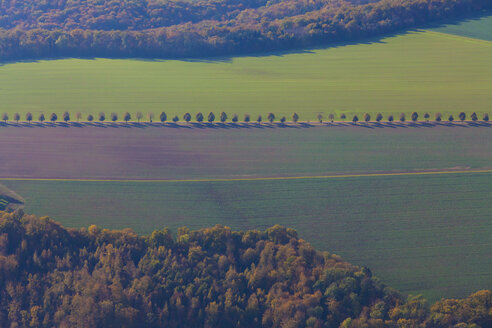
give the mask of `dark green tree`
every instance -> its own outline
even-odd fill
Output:
[[[411,115],[411,119],[414,123],[415,122],[417,121],[419,116],[417,112],[413,112]]]
[[[44,113],[41,113],[38,118],[39,122],[41,122],[41,123],[45,121],[45,117]]]
[[[183,118],[188,124],[191,120],[191,114],[189,113],[185,113],[183,117]]]
[[[198,114],[197,112],[195,119],[196,117],[196,121],[201,123],[202,122],[203,122],[204,117],[202,113],[200,111]]]
[[[231,120],[233,123],[237,123],[238,121],[238,115],[236,114],[234,114]]]
[[[248,123],[249,121],[250,123],[250,115],[249,114],[245,114],[244,117],[244,122]]]
[[[474,122],[478,120],[478,116],[477,116],[476,112],[473,112],[470,117],[471,117],[472,121],[474,121]]]
[[[256,120],[258,124],[261,124],[262,120],[262,116],[260,114],[257,118],[257,120]]]
[[[9,117],[7,113],[3,113],[2,116],[2,120],[6,123],[9,118]]]
[[[99,115],[98,119],[100,122],[104,122],[106,118],[105,115],[105,113],[104,112],[100,112]]]
[[[267,116],[268,121],[271,123],[273,123],[275,119],[275,115],[273,113],[269,113]]]
[[[91,122],[95,119],[94,118],[92,114],[90,114],[87,116],[87,120],[90,122]]]
[[[26,121],[30,122],[28,123],[30,124],[33,119],[33,117],[32,113],[28,112],[26,114]]]
[[[226,122],[226,121],[228,117],[226,113],[224,112],[223,111],[220,115],[220,120],[222,123]]]
[[[442,114],[438,112],[438,113],[435,114],[435,119],[438,123],[439,122],[442,120]]]
[[[65,111],[62,116],[64,121],[66,122],[70,121],[70,115],[68,111]]]
[[[127,124],[131,119],[131,114],[128,112],[127,111],[124,115],[123,119]]]
[[[388,122],[393,122],[394,120],[394,118],[393,114],[389,114],[391,115],[388,115]]]
[[[376,117],[376,121],[379,122],[383,119],[383,115],[380,113],[378,113]]]
[[[459,118],[463,124],[464,120],[465,122],[466,117],[466,113],[464,112],[460,112],[459,114]]]
[[[333,124],[335,117],[335,115],[333,114],[329,114],[328,117],[331,123],[332,122]]]
[[[54,123],[55,122],[56,122],[58,118],[56,113],[52,113],[50,116],[50,121]]]
[[[488,122],[489,121],[489,117],[488,113],[484,113],[483,116],[483,121]]]
[[[20,119],[20,114],[19,113],[15,113],[14,116],[14,120],[18,123]]]
[[[430,114],[426,112],[424,115],[424,119],[428,122],[430,117]]]
[[[450,115],[448,119],[449,122],[453,122],[454,120],[454,119],[453,115]]]
[[[364,116],[364,120],[366,123],[370,121],[371,119],[371,115],[367,113],[365,113]]]
[[[177,115],[173,117],[172,121],[175,123],[177,123],[179,121],[179,117]]]
[[[111,115],[111,120],[112,122],[116,122],[118,119],[118,115],[114,112],[112,112]]]
[[[354,124],[358,124],[356,123],[360,120],[359,119],[357,115],[354,115],[352,121]]]
[[[215,116],[213,112],[210,112],[208,116],[208,121],[209,123],[213,123],[215,120]]]
[[[292,117],[292,121],[295,123],[297,123],[299,119],[299,115],[296,113],[294,113]]]
[[[323,115],[320,113],[317,114],[317,119],[319,123],[322,123],[323,121]]]
[[[166,122],[167,118],[167,116],[165,112],[161,112],[161,115],[160,113],[159,118],[162,123]]]
[[[406,121],[406,117],[405,113],[401,113],[399,117],[399,119],[401,122],[405,122]]]
[[[340,118],[343,120],[341,121],[345,121],[346,117],[346,116],[347,115],[342,113],[340,116]]]

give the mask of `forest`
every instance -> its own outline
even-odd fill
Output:
[[[168,229],[156,231],[147,236],[139,236],[131,230],[110,231],[93,225],[82,229],[65,228],[48,217],[38,218],[18,210],[13,212],[0,212],[0,323],[12,327],[268,327],[492,327],[492,292],[485,290],[477,292],[464,299],[444,299],[431,305],[420,296],[406,296],[384,285],[372,276],[370,269],[351,265],[336,255],[318,251],[297,236],[296,231],[275,225],[265,231],[235,231],[223,226],[192,231],[185,227],[179,229],[175,237]]]
[[[388,0],[374,1],[312,0],[246,0],[162,1],[156,0],[98,1],[94,0],[82,1],[47,0],[43,1],[0,1],[0,60],[11,60],[56,57],[142,57],[163,58],[200,57],[284,50],[332,44],[336,42],[356,40],[372,36],[385,34],[439,20],[469,15],[492,9],[492,2],[485,0]]]

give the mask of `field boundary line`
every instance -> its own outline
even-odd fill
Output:
[[[492,41],[481,39],[470,37],[448,33],[430,30],[425,30],[425,29],[421,31],[423,31],[439,36],[444,37],[449,39],[458,40],[480,44],[488,45],[490,46],[492,45]]]
[[[69,182],[120,182],[149,183],[162,183],[166,182],[170,183],[187,182],[224,182],[247,181],[261,181],[284,180],[305,180],[348,178],[373,177],[413,176],[426,175],[436,175],[465,174],[492,173],[492,169],[486,170],[465,170],[443,171],[431,171],[409,172],[381,173],[350,174],[330,175],[297,176],[275,177],[234,178],[221,178],[199,179],[88,179],[54,178],[0,178],[0,181],[24,181]]]

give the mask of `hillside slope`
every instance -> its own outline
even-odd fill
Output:
[[[446,18],[457,17],[487,9],[492,9],[492,3],[487,0],[383,0],[375,3],[363,4],[327,0],[305,1],[292,0],[280,1],[185,1],[89,1],[79,2],[51,1],[35,2],[23,0],[12,2],[1,2],[0,11],[0,59],[6,60],[30,58],[72,56],[125,57],[195,57],[260,52],[329,44],[383,34]]]
[[[492,325],[492,292],[481,291],[463,300],[442,300],[430,308],[424,299],[416,297],[407,298],[379,283],[366,268],[355,267],[330,254],[317,252],[306,242],[297,238],[296,231],[275,226],[263,232],[258,231],[236,232],[221,226],[195,231],[184,228],[179,229],[177,239],[173,239],[168,230],[154,231],[150,236],[140,237],[129,230],[117,231],[101,230],[95,226],[80,230],[66,229],[50,219],[5,212],[0,215],[0,322],[19,327],[162,327],[249,327],[254,326],[273,327],[448,327],[458,324],[473,324],[478,328]]]

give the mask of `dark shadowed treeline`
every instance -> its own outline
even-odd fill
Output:
[[[111,231],[93,226],[82,230],[67,229],[47,218],[38,218],[18,212],[12,213],[0,212],[0,323],[7,327],[449,327],[461,324],[457,327],[488,327],[492,324],[492,296],[490,291],[481,291],[463,300],[442,300],[431,307],[420,297],[407,298],[378,282],[367,269],[350,265],[335,255],[314,250],[308,243],[298,238],[295,231],[275,226],[263,232],[257,231],[236,232],[221,226],[197,231],[181,228],[174,239],[166,228],[143,238],[129,230]]]
[[[297,48],[318,45],[326,45],[333,42],[353,40],[395,31],[444,18],[456,17],[492,8],[492,2],[487,0],[386,0],[365,4],[367,1],[320,0],[304,1],[293,0],[279,1],[254,0],[196,1],[179,0],[175,1],[53,1],[33,1],[22,0],[0,2],[0,60],[72,56],[87,57],[93,56],[108,57],[194,57],[246,53]]]

